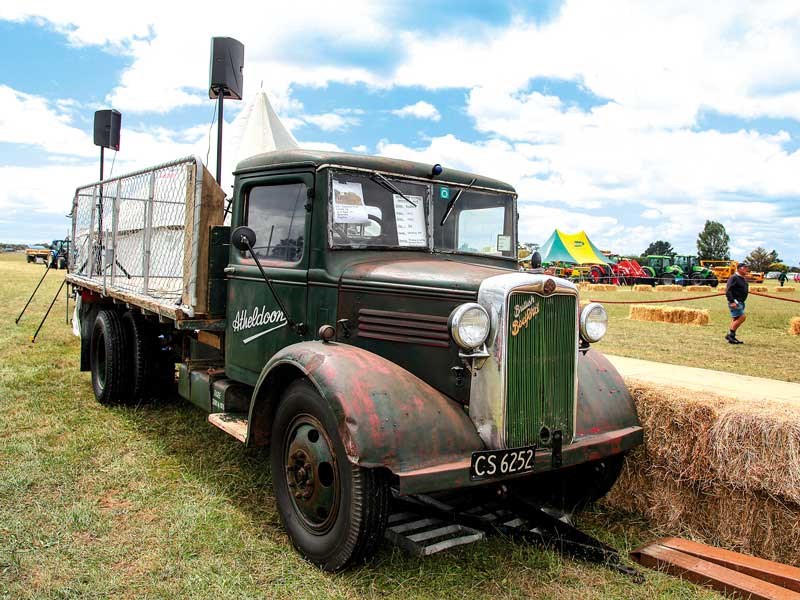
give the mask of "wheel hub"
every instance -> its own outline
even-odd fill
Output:
[[[340,496],[337,464],[331,441],[324,429],[317,419],[310,415],[300,415],[292,423],[285,450],[285,477],[295,511],[306,529],[314,533],[320,534],[330,529],[337,515]]]

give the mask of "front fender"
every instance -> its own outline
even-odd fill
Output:
[[[473,424],[463,407],[406,370],[376,354],[348,344],[313,341],[298,343],[284,348],[271,358],[264,368],[254,391],[248,421],[251,427],[256,413],[271,413],[273,409],[257,406],[260,397],[263,403],[265,395],[261,393],[261,387],[276,379],[270,375],[288,369],[301,371],[329,404],[337,419],[339,432],[351,462],[366,467],[386,467],[396,474],[417,470],[460,459],[484,448]],[[248,430],[248,442],[254,435]]]
[[[576,438],[623,429],[640,425],[633,400],[624,381],[615,368],[605,356],[590,348],[586,353],[580,353],[578,360],[578,392]]]

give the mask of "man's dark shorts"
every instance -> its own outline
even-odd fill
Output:
[[[737,318],[741,316],[745,313],[745,302],[738,302],[737,306],[732,308],[729,304],[730,313],[732,318]]]

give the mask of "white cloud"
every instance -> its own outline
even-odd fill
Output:
[[[360,122],[358,118],[337,113],[327,113],[316,115],[303,115],[301,119],[318,127],[324,131],[342,131],[356,125]]]
[[[366,145],[361,144],[361,145],[354,146],[352,149],[353,152],[360,153],[367,153],[368,149]]]
[[[441,115],[435,106],[427,102],[421,100],[414,104],[405,106],[399,109],[392,110],[391,113],[402,118],[408,117],[412,117],[420,119],[428,119],[434,121],[438,121],[441,119]]]

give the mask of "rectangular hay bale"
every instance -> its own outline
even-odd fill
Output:
[[[590,284],[586,287],[591,291],[610,292],[617,291],[618,286],[611,284]]]
[[[659,285],[654,289],[658,292],[680,292],[684,290],[683,286],[677,285]]]
[[[695,292],[710,292],[712,289],[710,285],[693,285],[685,287],[686,291]]]
[[[605,500],[610,506],[644,515],[654,525],[673,535],[688,534],[708,543],[800,566],[800,403],[778,400],[762,400],[757,404],[741,399],[629,379],[627,383],[634,399],[645,434],[645,444],[629,454],[620,478]]]
[[[800,317],[792,317],[790,320],[788,333],[791,335],[800,335]]]
[[[780,293],[792,293],[795,291],[795,287],[791,286],[787,286],[783,287],[778,287],[773,291]]]
[[[632,291],[637,292],[652,292],[654,288],[650,285],[642,284],[635,284],[632,289]]]
[[[699,325],[708,325],[710,321],[709,311],[705,309],[695,309],[680,307],[661,307],[639,304],[630,306],[629,319],[633,320],[682,324]]]
[[[763,293],[767,293],[769,290],[768,286],[752,285],[750,286],[749,287],[749,291],[752,292]]]

